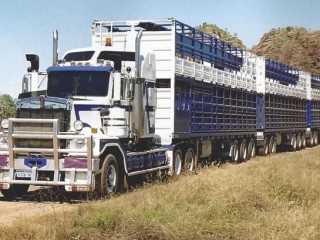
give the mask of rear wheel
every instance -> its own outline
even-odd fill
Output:
[[[269,151],[269,144],[268,137],[266,137],[264,138],[263,149],[263,154],[264,156],[268,155]]]
[[[269,142],[269,153],[274,154],[275,154],[277,149],[275,148],[277,147],[276,144],[276,140],[274,136],[271,136]]]
[[[313,131],[310,135],[310,137],[307,141],[307,143],[308,147],[312,147],[314,144],[314,138]]]
[[[294,134],[291,139],[291,145],[292,151],[296,151],[297,147],[297,139],[295,134]]]
[[[319,132],[315,131],[314,130],[313,135],[314,143],[313,141],[314,146],[318,145],[319,144],[318,139],[318,133]]]
[[[101,193],[102,197],[109,197],[113,195],[118,191],[119,179],[120,176],[117,162],[115,156],[111,154],[109,154],[105,159],[102,166],[101,173]]]
[[[239,163],[239,147],[238,142],[239,141],[235,140],[232,145],[231,158],[232,162]]]
[[[179,148],[175,150],[173,154],[173,175],[178,176],[181,174],[182,168],[182,153],[180,149]]]
[[[185,156],[184,161],[184,170],[187,171],[193,171],[194,167],[195,160],[195,156],[194,152],[192,148],[189,148]]]
[[[305,148],[307,144],[306,137],[304,133],[301,135],[301,140],[302,148]]]
[[[297,136],[297,149],[301,149],[302,148],[302,144],[301,135],[300,132]]]
[[[17,184],[15,185],[11,185],[9,189],[2,189],[1,192],[5,199],[13,199],[17,197],[20,197],[24,195],[28,192],[29,186],[30,185],[21,184]]]
[[[247,159],[248,151],[247,144],[245,139],[243,139],[240,146],[240,160],[242,161],[246,161]]]
[[[248,159],[252,158],[256,156],[256,148],[255,141],[252,137],[248,145]]]

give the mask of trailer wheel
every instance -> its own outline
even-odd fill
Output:
[[[269,151],[269,144],[268,137],[266,137],[264,138],[263,149],[263,154],[264,156],[268,155]]]
[[[251,138],[249,143],[248,146],[248,159],[252,158],[256,156],[256,151],[255,140],[252,138]]]
[[[318,139],[318,133],[319,132],[315,131],[313,133],[313,145],[316,146],[319,144]]]
[[[305,134],[303,133],[301,136],[301,142],[303,150],[305,148],[306,148],[307,143]]]
[[[297,147],[297,139],[295,134],[294,134],[291,139],[291,145],[292,151],[296,151]]]
[[[118,165],[115,156],[111,154],[109,154],[105,159],[102,166],[101,171],[101,196],[104,197],[109,197],[115,194],[118,190],[119,178],[119,174]]]
[[[300,132],[297,136],[297,148],[299,151],[302,147],[302,144],[301,135]]]
[[[180,149],[179,148],[175,150],[173,156],[173,175],[178,176],[181,174],[182,168],[182,153]]]
[[[232,145],[232,147],[231,158],[232,162],[239,163],[239,147],[238,142],[239,141],[235,140]]]
[[[193,171],[195,162],[195,156],[194,152],[192,148],[189,148],[185,156],[184,161],[184,169],[185,171],[189,171],[189,172]]]
[[[246,141],[247,140],[243,139],[240,146],[240,160],[242,161],[246,161],[247,159],[248,151]]]
[[[24,195],[28,192],[29,186],[30,185],[21,184],[17,184],[15,185],[11,185],[9,189],[2,189],[1,192],[4,197],[4,198],[9,200],[13,199],[17,197],[20,197]]]
[[[313,131],[310,135],[310,137],[307,141],[308,148],[309,147],[313,147],[313,142],[314,144],[313,137]]]
[[[268,145],[269,151],[269,153],[274,154],[275,154],[277,149],[276,150],[277,145],[276,147],[276,141],[274,136],[271,136],[269,142],[269,147]]]

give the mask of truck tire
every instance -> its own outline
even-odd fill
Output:
[[[313,138],[314,142],[313,140],[313,145],[316,146],[319,144],[318,139],[318,133],[319,132],[315,131],[313,133]]]
[[[296,151],[297,149],[297,139],[295,134],[294,133],[291,139],[291,149],[292,151]]]
[[[264,139],[263,152],[264,156],[267,156],[269,152],[269,141],[268,137],[265,137]]]
[[[189,172],[193,171],[195,162],[195,156],[194,152],[192,148],[189,148],[187,151],[187,152],[184,159],[184,171],[189,171]]]
[[[306,148],[307,143],[305,134],[304,132],[301,136],[302,149]]]
[[[1,192],[4,197],[4,198],[9,200],[13,199],[17,197],[20,197],[24,195],[28,192],[29,186],[30,185],[21,184],[17,184],[15,185],[11,185],[9,189],[2,189]]]
[[[172,168],[173,172],[173,176],[179,176],[181,174],[182,170],[182,151],[178,148],[174,150],[173,157],[173,164]]]
[[[276,144],[276,140],[274,136],[271,136],[269,142],[269,148],[268,146],[269,150],[270,155],[271,154],[275,154],[277,149],[275,148],[277,148]]]
[[[101,170],[101,184],[100,188],[102,197],[110,197],[112,196],[118,191],[119,183],[120,176],[117,161],[114,155],[110,154],[108,155],[107,155],[103,163]]]
[[[252,138],[251,138],[249,143],[248,146],[248,159],[253,158],[256,156],[256,149],[255,140]]]
[[[314,136],[312,132],[310,135],[310,137],[307,141],[307,146],[309,147],[313,147],[314,143]]]
[[[300,132],[297,136],[297,148],[298,150],[302,149],[302,144],[301,135]]]
[[[237,140],[235,140],[232,145],[232,147],[231,158],[232,162],[237,163],[241,162],[239,160],[239,145]]]
[[[247,144],[245,139],[243,139],[240,146],[240,161],[246,161],[247,159],[248,151]]]

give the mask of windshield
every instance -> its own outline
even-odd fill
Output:
[[[82,52],[73,52],[66,54],[67,55],[63,58],[68,62],[75,61],[87,61],[91,59],[94,53],[94,51],[84,51]]]
[[[61,97],[84,96],[105,96],[108,94],[109,78],[110,72],[106,71],[53,71],[49,72],[48,79],[48,83],[47,96]]]

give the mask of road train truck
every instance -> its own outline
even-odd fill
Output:
[[[153,172],[174,175],[195,169],[200,161],[212,161],[218,159],[229,159],[234,162],[244,161],[255,155],[258,149],[265,154],[275,151],[277,145],[285,144],[302,148],[305,141],[317,142],[318,126],[312,126],[312,114],[319,115],[314,102],[319,103],[319,90],[311,90],[311,75],[286,66],[278,65],[272,61],[252,54],[218,38],[204,33],[182,22],[170,18],[157,20],[115,21],[93,21],[91,28],[92,43],[90,47],[67,51],[61,59],[55,61],[46,71],[46,89],[36,92],[37,84],[31,84],[32,77],[24,78],[23,90],[16,102],[17,117],[3,120],[0,147],[0,190],[5,197],[15,197],[25,193],[30,185],[59,186],[70,192],[97,192],[102,196],[109,196],[126,186],[131,176]],[[29,72],[37,75],[38,57],[28,56],[31,63]]]

